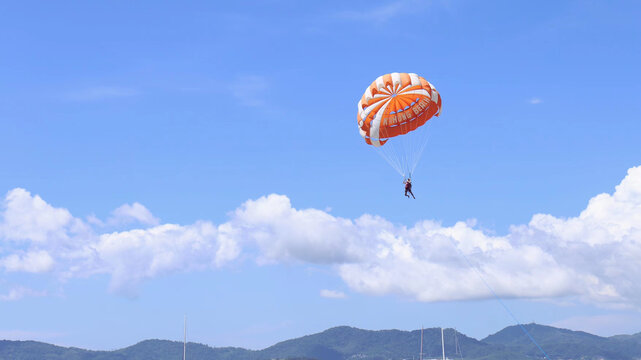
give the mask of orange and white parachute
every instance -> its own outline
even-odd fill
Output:
[[[366,90],[358,104],[358,111],[357,120],[360,133],[367,143],[379,149],[382,156],[404,177],[410,177],[427,142],[427,135],[423,128],[427,121],[434,116],[439,116],[441,112],[441,97],[434,87],[428,81],[414,73],[392,73],[378,77]]]

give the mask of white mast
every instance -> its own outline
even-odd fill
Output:
[[[444,345],[444,341],[443,328],[441,328],[442,342],[442,352],[443,360],[446,360],[445,356]]]
[[[185,314],[184,321],[184,339],[183,356],[183,360],[186,360],[186,316]]]
[[[421,334],[420,349],[419,360],[423,360],[423,325],[421,329]]]

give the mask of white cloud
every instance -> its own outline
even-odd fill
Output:
[[[321,297],[336,299],[341,299],[346,298],[346,297],[345,293],[339,291],[324,289],[323,288],[320,292]]]
[[[150,228],[100,234],[88,224],[70,214],[68,210],[54,207],[48,204],[38,196],[21,189],[14,189],[7,194],[0,218],[0,268],[8,272],[51,273],[61,280],[98,274],[111,274],[111,291],[129,294],[135,293],[136,287],[142,280],[171,272],[186,271],[218,267],[237,257],[240,251],[234,237],[229,235],[233,230],[227,225],[216,226],[209,222],[200,222],[185,226],[170,224],[159,225]],[[133,219],[145,224],[152,224],[158,222],[144,206],[137,204],[118,207],[111,218],[114,224]],[[91,216],[92,222],[100,231],[104,223]]]
[[[224,229],[220,229],[208,222],[201,222],[187,226],[167,224],[144,230],[140,229],[101,235],[98,243],[92,246],[99,257],[99,264],[95,272],[111,273],[112,277],[111,286],[112,290],[120,292],[135,292],[135,287],[141,280],[176,271],[200,270],[219,266],[235,258],[240,251],[234,242],[226,240]]]
[[[133,223],[139,223],[145,225],[158,225],[160,220],[152,215],[152,214],[146,207],[136,201],[134,204],[125,204],[119,207],[112,212],[112,216],[107,222],[113,225],[121,225]]]
[[[7,240],[41,243],[46,242],[68,242],[72,235],[84,231],[82,223],[73,217],[68,210],[53,207],[38,196],[33,196],[24,189],[16,188],[6,195],[4,203],[4,211],[0,219],[0,238]]]
[[[641,278],[641,269],[637,265],[641,255],[641,167],[631,169],[613,194],[602,194],[591,199],[586,209],[577,217],[563,219],[543,214],[535,214],[528,225],[514,226],[506,236],[489,236],[461,222],[447,228],[431,222],[422,222],[407,230],[399,229],[385,240],[375,242],[380,251],[367,262],[340,265],[340,275],[354,290],[374,294],[395,293],[426,301],[479,298],[491,296],[475,272],[456,253],[465,254],[500,296],[542,298],[575,295],[589,302],[616,305],[641,305],[641,285],[636,279]]]
[[[361,251],[367,240],[363,231],[370,231],[365,228],[358,228],[353,221],[332,216],[323,211],[315,209],[307,209],[299,210],[292,207],[288,197],[281,195],[272,194],[255,200],[249,200],[234,212],[232,218],[228,224],[237,231],[236,236],[241,241],[257,245],[260,250],[259,262],[267,263],[287,261],[298,261],[322,264],[329,264],[356,261],[362,256]],[[372,228],[371,234],[376,233]]]
[[[14,253],[4,258],[0,259],[0,265],[10,272],[17,272],[40,273],[49,271],[53,268],[54,262],[53,258],[49,254],[49,253],[43,250],[37,251],[30,251],[25,254],[20,254]]]
[[[133,292],[141,281],[170,273],[218,268],[240,257],[253,259],[260,264],[296,263],[325,265],[334,270],[353,291],[375,295],[395,294],[420,301],[439,301],[487,298],[493,296],[478,275],[482,276],[500,296],[520,298],[555,298],[568,296],[607,306],[640,306],[641,302],[641,268],[637,265],[641,256],[641,167],[631,168],[612,194],[600,194],[591,199],[585,209],[576,217],[559,218],[546,214],[535,214],[528,224],[513,226],[505,236],[490,234],[476,228],[475,221],[459,222],[449,227],[434,221],[423,220],[410,227],[394,224],[381,217],[367,214],[355,219],[337,217],[319,209],[295,209],[287,196],[273,194],[245,202],[231,214],[228,221],[219,225],[204,221],[189,225],[161,224],[148,228],[101,234],[66,211],[52,206],[19,188],[8,193],[0,227],[3,240],[9,240],[0,252],[4,271],[48,271],[65,278],[109,273],[113,292]],[[154,218],[141,204],[138,211],[123,211],[129,215],[137,213],[139,222],[150,224]]]
[[[595,197],[578,217],[563,219],[543,214],[535,214],[528,225],[514,226],[506,236],[494,236],[474,228],[474,222],[460,222],[448,228],[427,219],[410,227],[398,226],[380,217],[364,215],[354,220],[336,217],[316,209],[294,209],[286,196],[272,195],[249,201],[236,210],[228,224],[235,228],[239,241],[259,248],[258,260],[264,262],[298,262],[335,265],[340,276],[352,290],[375,295],[396,294],[422,301],[437,301],[485,298],[493,296],[478,275],[477,270],[501,297],[543,298],[577,296],[589,302],[616,305],[641,305],[641,284],[633,279],[641,278],[641,269],[636,266],[641,254],[641,167],[631,169],[612,195],[602,194]],[[476,268],[469,268],[468,261]]]
[[[529,100],[528,101],[530,104],[535,105],[542,103],[542,100],[539,98],[535,98],[537,97],[533,98],[532,98]]]
[[[112,86],[98,86],[66,93],[63,95],[63,99],[70,101],[85,102],[105,100],[119,98],[133,97],[139,95],[139,91],[131,88]]]

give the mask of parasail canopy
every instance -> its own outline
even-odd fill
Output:
[[[378,77],[366,90],[358,104],[358,113],[357,118],[360,135],[365,139],[366,143],[380,149],[381,154],[401,175],[410,177],[415,167],[427,141],[427,134],[409,134],[413,132],[420,132],[428,120],[434,116],[439,116],[441,112],[441,97],[434,87],[422,77],[412,73],[392,73]],[[388,149],[390,145],[384,146],[388,141],[399,145],[392,149]]]

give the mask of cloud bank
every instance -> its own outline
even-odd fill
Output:
[[[200,221],[190,225],[164,224],[141,204],[125,205],[112,212],[111,225],[137,223],[137,228],[107,233],[96,220],[85,221],[23,189],[13,189],[6,195],[0,215],[0,270],[7,274],[22,272],[65,280],[102,274],[109,274],[111,290],[118,293],[134,293],[142,281],[169,273],[222,268],[231,263],[250,260],[265,266],[282,263],[323,265],[333,269],[351,291],[374,295],[396,295],[420,301],[438,301],[480,299],[493,296],[478,274],[502,297],[523,298],[553,298],[571,296],[598,305],[638,307],[641,303],[641,268],[637,265],[641,256],[641,167],[631,168],[612,194],[601,194],[591,198],[585,209],[576,217],[560,218],[547,214],[535,214],[528,224],[512,226],[506,235],[489,235],[476,227],[473,221],[460,222],[448,227],[431,220],[421,221],[409,227],[392,223],[379,216],[366,214],[354,219],[336,217],[323,210],[294,208],[287,196],[274,194],[247,201],[230,214],[228,221],[222,224]],[[345,294],[322,289],[321,296],[338,297]]]

